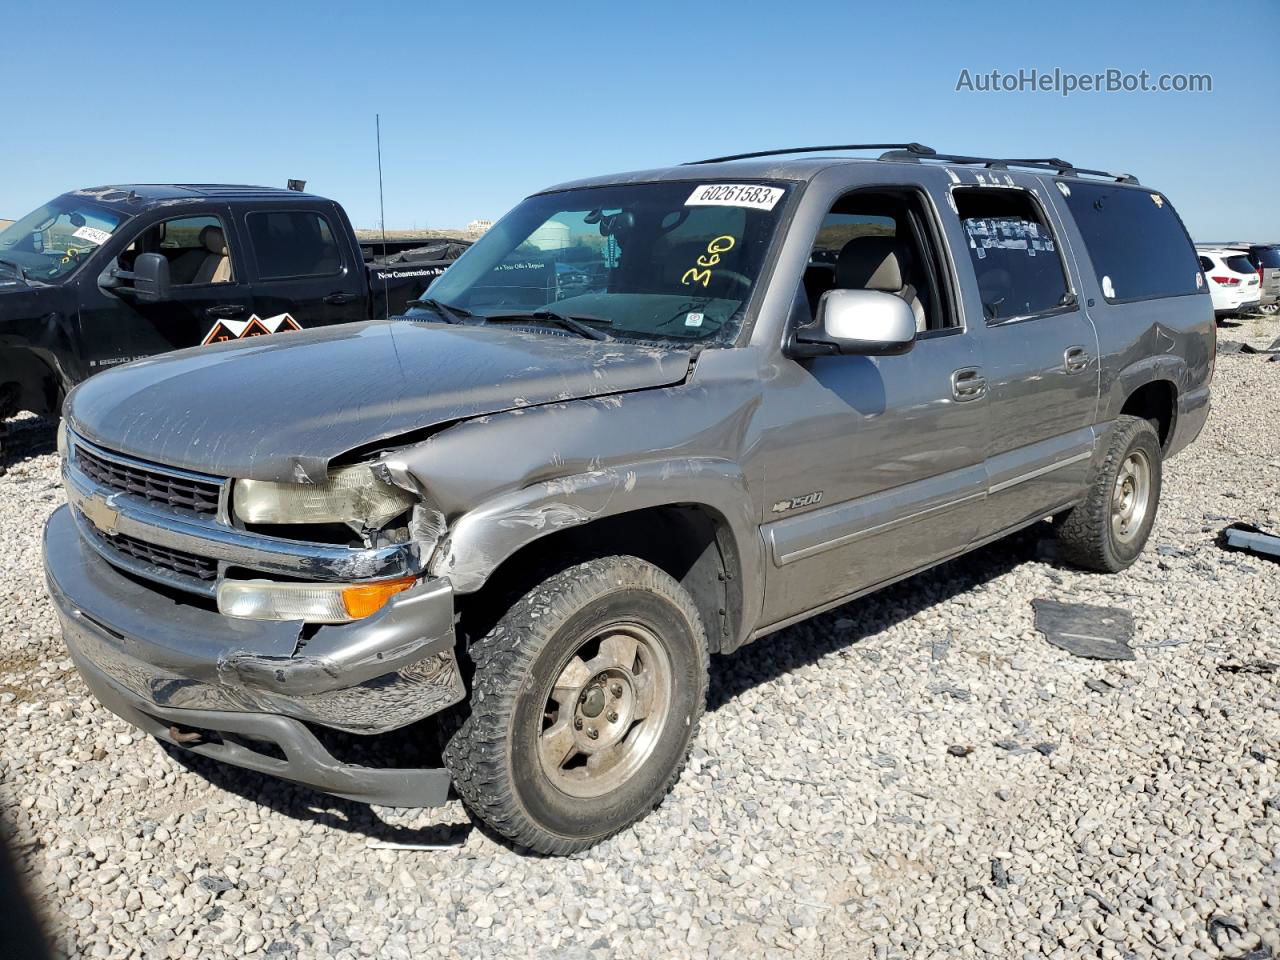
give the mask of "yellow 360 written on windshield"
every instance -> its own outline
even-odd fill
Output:
[[[734,238],[723,234],[709,242],[706,249],[706,253],[697,258],[697,266],[689,269],[681,276],[681,283],[685,285],[700,284],[705,288],[709,285],[712,274],[711,269],[721,261],[720,255],[727,252],[733,248],[736,242]]]

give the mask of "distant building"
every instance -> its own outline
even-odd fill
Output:
[[[467,230],[472,233],[482,234],[488,230],[493,225],[493,221],[488,219],[478,219],[470,222],[467,226]]]

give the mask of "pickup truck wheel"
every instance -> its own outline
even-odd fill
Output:
[[[488,634],[472,645],[470,655],[475,666],[469,715],[448,741],[444,753],[458,792],[473,815],[510,840],[544,854],[566,854],[587,848],[640,819],[661,801],[680,774],[705,703],[708,667],[706,638],[694,601],[676,581],[655,566],[633,557],[613,556],[578,564],[548,578],[515,603]]]
[[[1131,565],[1144,548],[1156,515],[1162,483],[1162,453],[1156,430],[1148,420],[1121,415],[1113,429],[1105,458],[1095,475],[1085,499],[1060,519],[1057,533],[1066,559],[1081,567],[1102,572],[1117,572]]]

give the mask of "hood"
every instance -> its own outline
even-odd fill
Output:
[[[321,479],[330,460],[355,448],[452,421],[528,406],[676,384],[689,372],[688,351],[588,340],[495,327],[378,321],[272,335],[182,351],[140,361],[94,376],[71,393],[66,410],[72,428],[95,443],[151,461],[224,476],[271,480]]]
[[[11,320],[27,320],[43,316],[67,303],[69,299],[63,286],[26,282],[12,273],[5,265],[0,265],[0,321]],[[74,309],[74,302],[69,305]]]

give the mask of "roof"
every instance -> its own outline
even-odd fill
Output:
[[[72,195],[92,197],[104,202],[120,202],[132,199],[144,203],[188,199],[295,199],[299,198],[322,199],[315,195],[281,188],[247,185],[211,184],[115,184],[70,191]]]
[[[1100,182],[1113,181],[1124,185],[1139,186],[1137,179],[1129,175],[1077,167],[1059,158],[1009,159],[943,154],[917,143],[904,144],[870,144],[795,148],[736,155],[686,163],[680,165],[585,179],[562,183],[542,192],[637,182],[752,179],[768,179],[806,182],[833,165],[894,164],[918,170],[925,164],[959,170],[980,167],[992,170],[1024,169],[1029,172],[1051,173],[1061,176],[1098,178]],[[877,157],[853,157],[836,153],[853,150],[878,150],[889,147]]]

